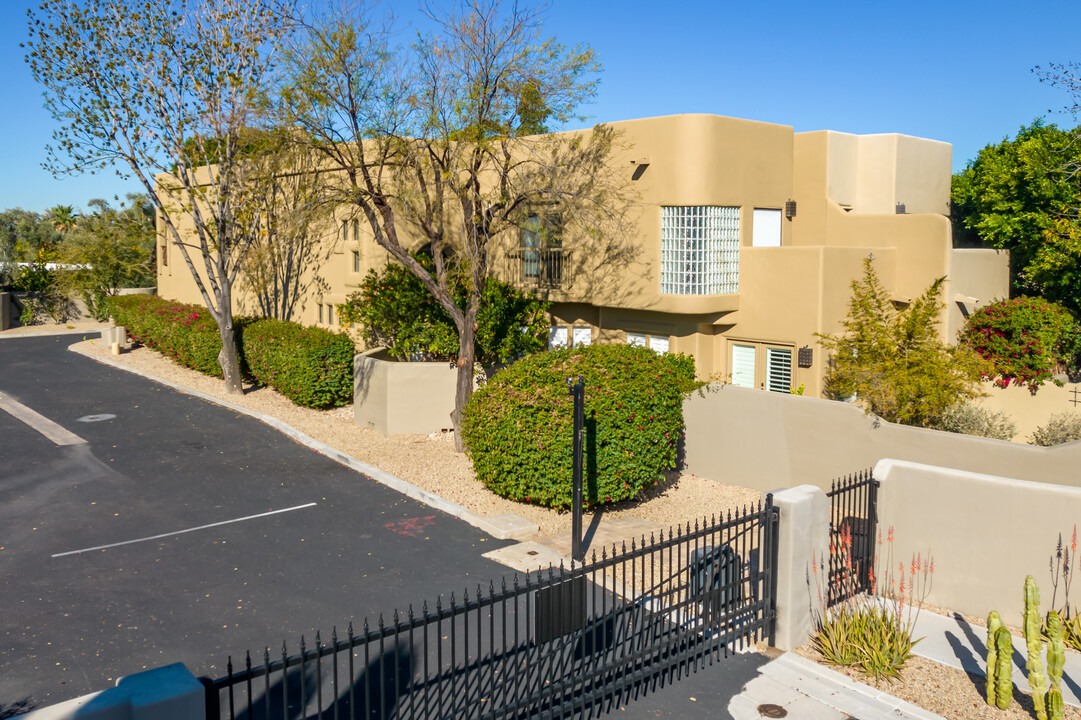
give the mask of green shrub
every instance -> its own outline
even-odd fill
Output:
[[[1038,427],[1032,434],[1029,444],[1041,446],[1052,446],[1074,441],[1081,439],[1081,413],[1074,411],[1067,411],[1052,416],[1046,425]]]
[[[274,388],[298,405],[310,407],[324,407],[347,404],[352,401],[354,344],[347,336],[278,320],[235,318],[242,373],[251,380]],[[223,377],[217,355],[221,349],[220,334],[216,324],[204,307],[175,302],[148,295],[106,297],[106,304],[116,324],[124,326],[132,340],[159,351],[179,364],[211,376]]]
[[[984,407],[975,403],[960,403],[947,409],[932,427],[939,430],[956,433],[1002,440],[1011,440],[1016,433],[1016,425],[1005,412],[992,412]]]
[[[404,360],[456,360],[459,352],[459,337],[456,327],[448,314],[413,273],[402,265],[391,263],[380,271],[370,270],[359,290],[351,294],[345,303],[338,307],[342,325],[359,324],[368,347],[385,346],[392,357]],[[486,280],[478,314],[475,344],[477,362],[488,365],[510,362],[521,355],[545,349],[550,324],[546,314],[548,303],[522,293],[509,284],[490,278]],[[459,273],[451,276],[452,290],[459,307],[464,307],[467,297],[465,280]],[[418,260],[426,267],[431,268],[431,260],[419,255]]]
[[[1028,386],[1033,391],[1051,378],[1054,373],[1068,370],[1081,347],[1081,329],[1071,313],[1060,305],[1037,297],[1020,297],[1001,301],[978,310],[970,316],[960,337],[961,342],[968,345],[992,364],[994,374],[988,377],[1003,388],[1011,384]]]
[[[304,327],[294,323],[272,319],[259,319],[242,324],[241,333],[242,363],[251,377],[260,383],[274,388],[298,405],[319,408],[345,405],[352,402],[354,344],[346,335],[333,333],[321,328]]]
[[[596,345],[536,354],[522,359],[501,372],[473,394],[463,413],[463,435],[478,478],[491,490],[509,499],[558,508],[570,507],[572,499],[573,402],[565,379],[585,377],[585,499],[588,504],[606,503],[633,498],[660,480],[662,472],[675,467],[678,446],[683,432],[682,394],[694,387],[692,358],[679,355],[659,355],[645,348],[622,345]]]
[[[214,377],[223,377],[218,358],[221,349],[221,339],[217,325],[206,308],[167,300],[151,295],[125,295],[105,298],[110,315],[118,325],[124,326],[132,340],[154,349],[183,366]]]

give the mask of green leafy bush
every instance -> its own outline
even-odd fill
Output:
[[[346,335],[333,333],[321,328],[303,327],[295,323],[271,319],[260,319],[241,324],[240,340],[243,367],[257,382],[274,388],[298,405],[319,408],[344,405],[352,402],[354,344]]]
[[[1000,301],[978,310],[969,317],[959,339],[992,364],[994,375],[987,376],[1003,388],[1011,384],[1028,386],[1033,392],[1055,373],[1067,370],[1081,347],[1081,329],[1071,313],[1060,305],[1037,297],[1019,297],[1013,299]]]
[[[359,291],[353,293],[338,309],[343,326],[360,324],[365,341],[370,347],[385,346],[392,357],[400,359],[456,360],[459,350],[458,332],[448,313],[434,299],[422,283],[410,270],[393,262],[380,271],[370,270]],[[477,320],[476,342],[476,361],[486,365],[509,362],[521,355],[543,350],[546,345],[549,322],[546,316],[548,303],[521,293],[506,283],[490,278],[486,280]],[[460,275],[452,275],[453,291],[459,307],[464,307],[467,296],[465,281]],[[417,259],[429,268],[432,261],[422,256]]]
[[[932,427],[943,431],[1009,441],[1016,433],[1016,425],[1005,412],[995,412],[975,403],[960,403],[947,409]]]
[[[570,507],[572,499],[573,402],[565,379],[581,376],[585,379],[585,499],[588,504],[606,503],[633,498],[660,479],[663,471],[674,467],[683,430],[682,401],[684,393],[695,387],[692,358],[680,355],[659,355],[647,349],[623,345],[597,345],[535,354],[517,362],[499,373],[473,394],[464,412],[463,435],[478,478],[494,492],[510,499],[558,508]]]
[[[318,408],[351,403],[353,384],[352,365],[354,346],[347,336],[316,328],[306,328],[294,323],[266,319],[258,320],[239,318],[235,320],[242,371],[247,377],[277,390],[298,405]],[[221,349],[221,339],[217,325],[204,307],[175,302],[148,295],[106,297],[106,304],[116,324],[124,326],[132,339],[163,354],[184,366],[211,376],[223,377],[217,356]]]
[[[221,339],[217,325],[206,308],[167,300],[151,295],[125,295],[105,298],[110,315],[118,325],[124,326],[132,340],[154,349],[183,366],[214,377],[223,377],[218,358],[221,349]]]
[[[1051,446],[1081,440],[1081,413],[1073,411],[1067,411],[1059,414],[1052,415],[1047,424],[1038,427],[1032,434],[1029,444],[1041,446]]]

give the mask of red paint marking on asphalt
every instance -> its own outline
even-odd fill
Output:
[[[417,534],[422,532],[424,528],[435,524],[436,515],[406,519],[400,522],[385,524],[385,528],[397,534],[413,537],[417,537]]]

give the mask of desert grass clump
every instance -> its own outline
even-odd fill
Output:
[[[907,570],[903,562],[894,563],[892,555],[893,531],[890,527],[884,557],[881,536],[877,556],[886,568],[882,594],[878,594],[877,579],[881,575],[875,570],[871,571],[871,593],[859,593],[858,570],[852,562],[852,539],[850,531],[844,529],[831,544],[830,554],[840,559],[841,574],[833,582],[842,599],[833,607],[825,607],[822,580],[825,576],[829,588],[827,564],[823,556],[814,564],[813,571],[818,587],[818,604],[817,629],[812,641],[815,648],[828,663],[846,667],[853,667],[876,681],[900,679],[903,667],[920,639],[913,638],[914,625],[923,602],[930,590],[934,566],[931,556],[914,555]]]

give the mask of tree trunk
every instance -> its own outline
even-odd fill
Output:
[[[455,435],[455,450],[460,453],[466,451],[462,430],[462,421],[464,408],[473,391],[474,381],[473,377],[475,352],[476,311],[466,313],[465,329],[459,332],[460,341],[455,400],[455,408],[451,414],[451,418]]]
[[[239,395],[243,393],[239,361],[232,315],[230,311],[223,311],[222,320],[219,326],[220,335],[222,342],[222,349],[219,353],[218,358],[224,377],[226,393],[232,395]]]

